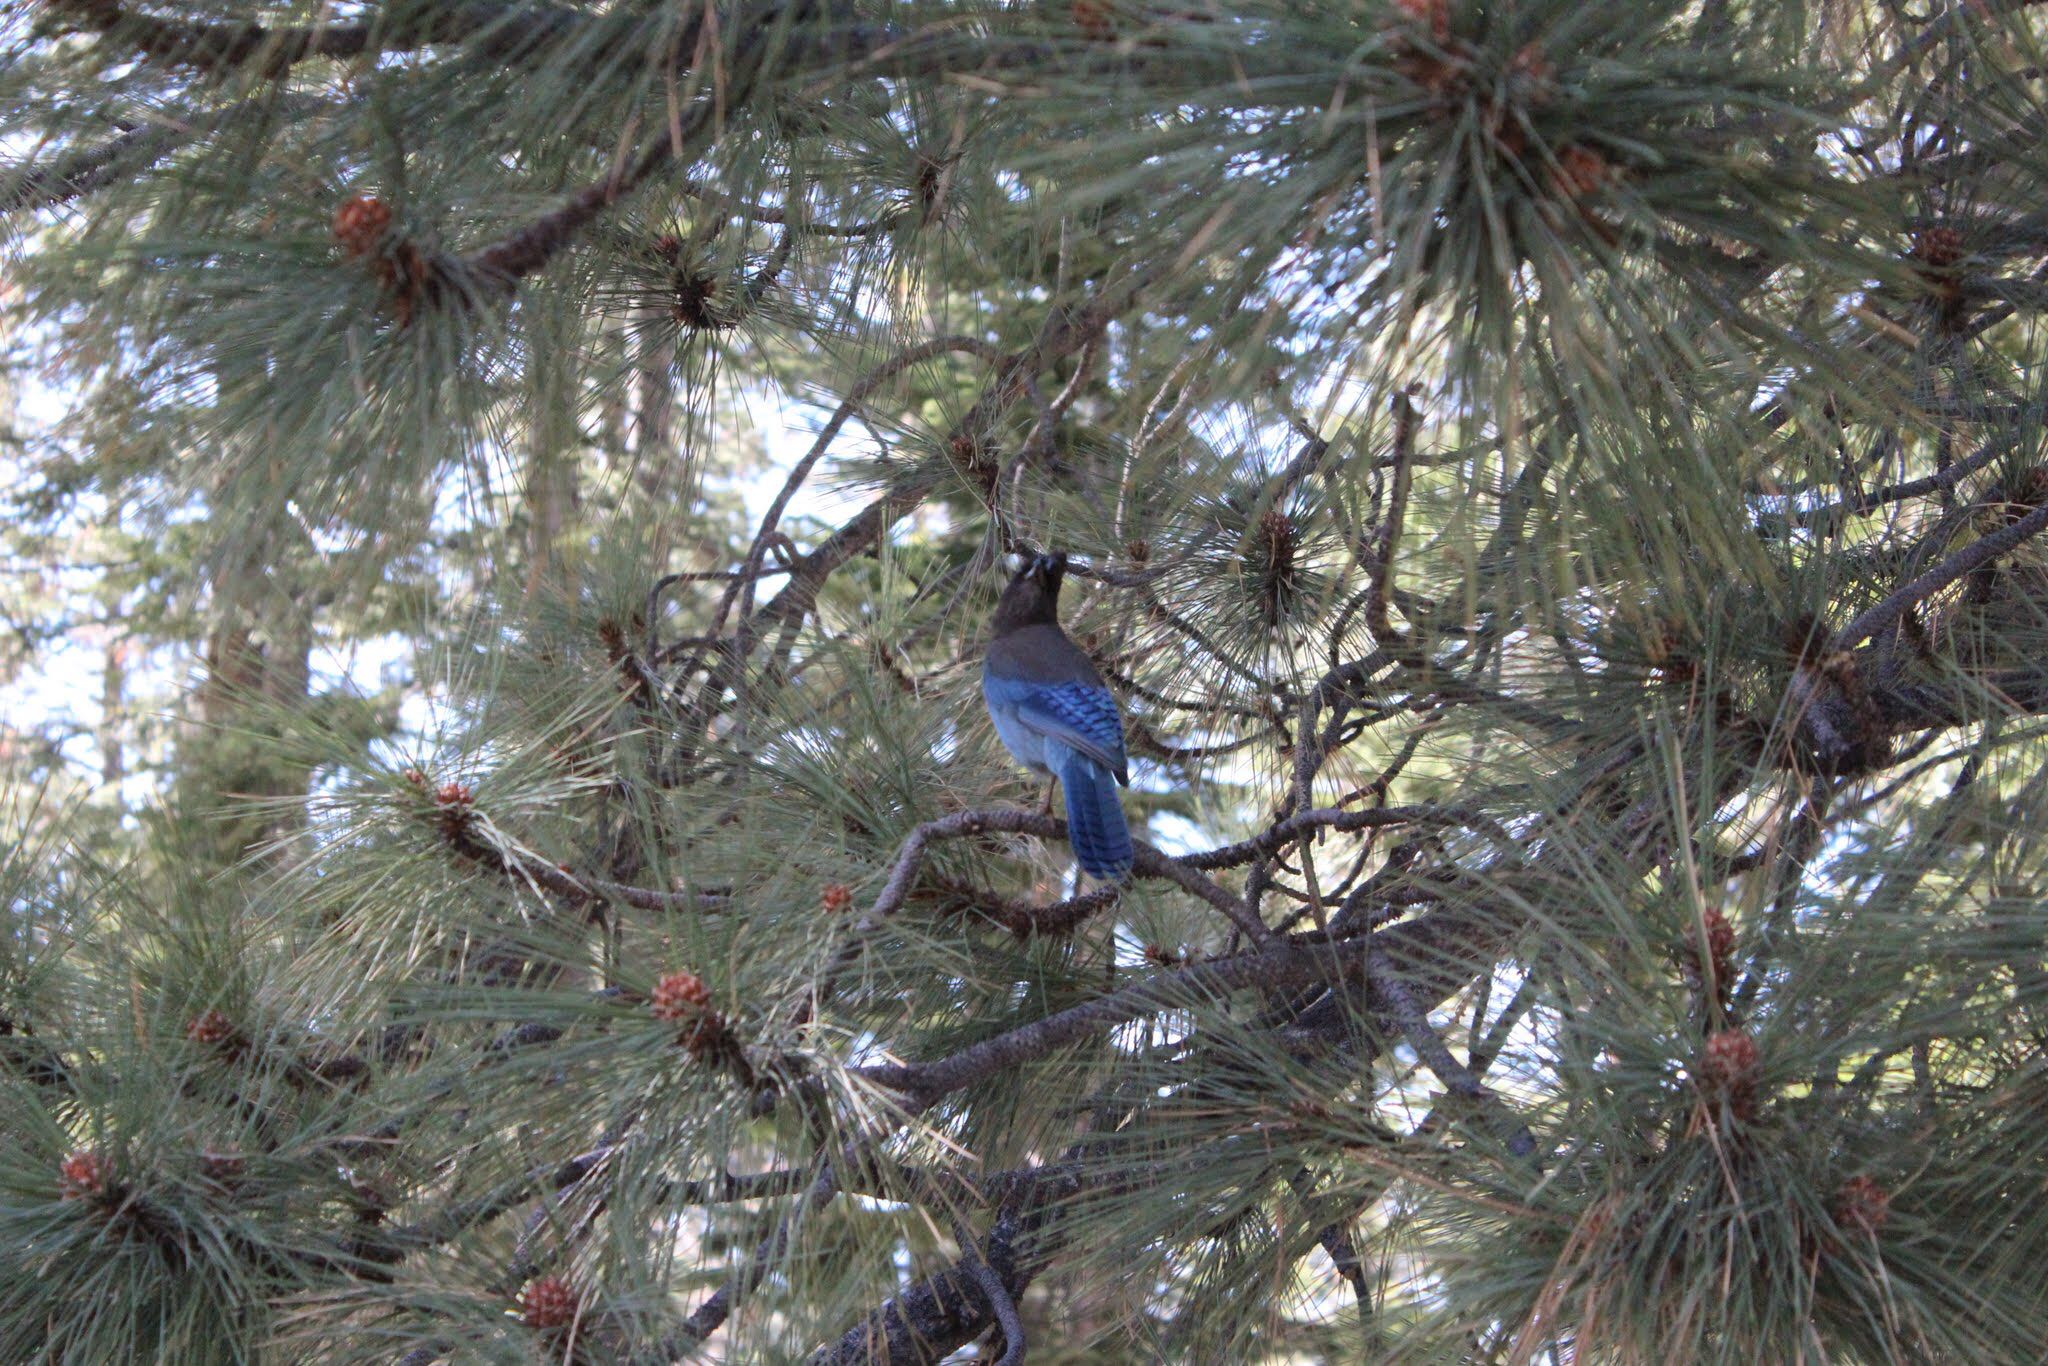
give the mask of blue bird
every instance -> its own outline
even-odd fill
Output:
[[[1071,845],[1083,872],[1106,881],[1122,881],[1132,866],[1134,850],[1115,784],[1129,785],[1119,707],[1086,654],[1067,637],[1057,622],[1057,600],[1066,565],[1065,553],[1035,556],[1013,575],[997,606],[984,659],[982,685],[986,705],[1000,740],[1019,763],[1039,774],[1058,778],[1063,791]]]

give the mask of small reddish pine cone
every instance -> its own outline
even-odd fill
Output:
[[[1550,175],[1551,186],[1561,197],[1576,200],[1594,192],[1607,182],[1611,168],[1604,156],[1596,150],[1582,144],[1573,143],[1561,149]]]
[[[1888,1218],[1891,1194],[1871,1177],[1859,1175],[1844,1183],[1836,1195],[1833,1211],[1834,1220],[1840,1228],[1873,1238],[1881,1231]]]
[[[528,1327],[539,1330],[553,1330],[568,1326],[575,1320],[580,1304],[580,1297],[566,1279],[556,1276],[543,1276],[530,1281],[521,1291],[518,1304],[521,1319]]]
[[[1440,44],[1448,38],[1450,26],[1450,0],[1395,0],[1395,9],[1409,22],[1428,31],[1433,41]]]
[[[1746,1120],[1755,1114],[1757,1075],[1760,1054],[1754,1038],[1746,1031],[1734,1029],[1713,1032],[1705,1041],[1701,1063],[1702,1081],[1707,1090],[1725,1099],[1730,1112],[1738,1119]]]
[[[112,1167],[110,1159],[98,1151],[87,1149],[72,1152],[63,1159],[59,1168],[59,1183],[60,1198],[66,1200],[97,1199],[105,1194],[111,1181]]]
[[[1959,230],[1946,226],[1932,226],[1914,234],[1912,246],[1912,257],[1933,269],[1946,269],[1955,265],[1964,254],[1963,238]]]
[[[1468,46],[1452,41],[1450,0],[1395,0],[1395,14],[1389,34],[1389,46],[1397,72],[1436,99],[1443,101],[1468,85],[1473,54]]]
[[[473,838],[471,823],[474,813],[474,788],[452,780],[435,789],[433,798],[436,808],[435,819],[442,838],[454,844],[462,845]]]
[[[1658,624],[1646,640],[1647,662],[1661,679],[1674,682],[1687,682],[1697,674],[1698,664],[1689,647],[1688,634],[1680,623],[1668,620]]]
[[[377,261],[375,275],[389,297],[394,317],[401,329],[409,325],[421,300],[431,302],[443,296],[447,282],[440,266],[411,242],[400,241],[395,248]]]
[[[1510,110],[1504,106],[1489,106],[1488,125],[1491,135],[1502,154],[1519,161],[1526,149],[1526,137],[1522,126],[1511,117]]]
[[[914,185],[918,200],[926,212],[926,222],[938,206],[941,193],[945,185],[949,163],[947,158],[936,156],[920,150],[915,160]]]
[[[217,1045],[229,1042],[234,1038],[236,1032],[230,1018],[218,1009],[209,1009],[187,1022],[186,1037],[192,1042],[208,1045]]]
[[[1528,43],[1518,50],[1510,61],[1509,74],[1525,82],[1535,103],[1540,104],[1546,100],[1555,77],[1555,69],[1538,44]]]
[[[1277,572],[1291,569],[1298,540],[1298,528],[1293,519],[1275,508],[1262,514],[1259,524],[1259,533],[1266,549],[1269,563]]]
[[[349,257],[364,257],[374,252],[393,221],[393,214],[389,206],[372,196],[359,195],[344,201],[334,214],[331,225],[333,237]]]
[[[235,1150],[217,1150],[209,1148],[202,1150],[199,1160],[201,1174],[207,1180],[223,1187],[233,1187],[245,1173],[246,1165],[243,1155]]]
[[[651,996],[650,1007],[655,1018],[666,1021],[679,1021],[699,1018],[708,1013],[710,993],[703,981],[693,973],[684,970],[666,974],[657,983]]]
[[[1151,554],[1151,549],[1147,540],[1141,538],[1130,541],[1126,546],[1126,554],[1133,564],[1142,566],[1149,562]]]
[[[2020,520],[2030,512],[2048,502],[2048,466],[2036,465],[2021,472],[2007,483],[2002,492],[2003,520],[2007,525]]]
[[[853,903],[853,895],[851,889],[842,883],[835,882],[826,885],[821,892],[821,907],[827,914],[840,915],[850,910]]]
[[[718,310],[716,305],[720,282],[710,274],[688,273],[674,281],[670,312],[675,321],[695,330],[722,330],[731,325]]]
[[[423,790],[428,786],[428,778],[422,770],[416,767],[408,767],[402,771],[401,776],[406,783],[416,788]]]
[[[968,433],[957,433],[948,440],[948,450],[957,468],[963,473],[975,479],[986,488],[992,488],[998,473],[997,465],[983,445]]]
[[[1734,928],[1718,909],[1709,909],[1702,915],[1703,935],[1707,955],[1713,966],[1716,978],[1725,982],[1730,974],[1735,938]]]
[[[1071,0],[1070,16],[1075,27],[1090,41],[1103,42],[1113,40],[1117,33],[1116,19],[1112,0]]]
[[[657,255],[672,262],[680,255],[682,248],[681,238],[673,234],[661,234],[654,239],[653,248]]]

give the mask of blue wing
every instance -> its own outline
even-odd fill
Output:
[[[1083,683],[1016,685],[1015,716],[1028,729],[1091,758],[1116,777],[1119,783],[1128,786],[1128,774],[1119,709],[1113,695],[1104,687]]]

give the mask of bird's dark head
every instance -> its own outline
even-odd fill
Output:
[[[1009,582],[998,604],[993,623],[994,634],[999,635],[1034,624],[1056,624],[1058,596],[1067,564],[1065,551],[1019,556]]]

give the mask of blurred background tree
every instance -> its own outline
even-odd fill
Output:
[[[1742,0],[1033,0],[383,0],[360,4],[43,0],[4,17],[5,461],[0,987],[0,1359],[27,1361],[2034,1361],[2048,1335],[2048,847],[2048,573],[2042,322],[2048,299],[2043,16],[2028,2],[1765,4]],[[977,660],[1006,552],[1070,551],[1066,618],[1126,707],[1139,863],[1123,888],[1088,886],[982,715]]]

